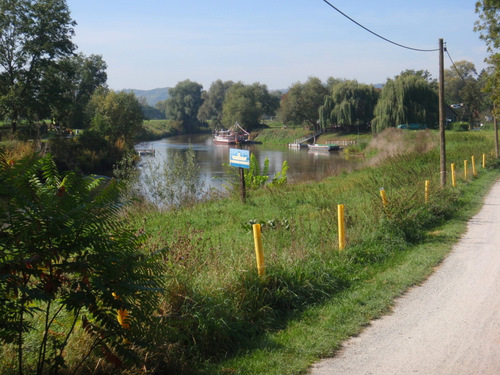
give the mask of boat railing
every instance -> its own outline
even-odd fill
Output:
[[[328,144],[334,144],[345,147],[347,146],[356,145],[358,141],[354,140],[329,140],[325,142]]]

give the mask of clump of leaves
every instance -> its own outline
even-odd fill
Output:
[[[245,186],[247,190],[255,190],[265,187],[263,186],[274,187],[278,187],[286,185],[288,181],[287,173],[289,166],[286,160],[282,163],[282,170],[277,172],[273,177],[271,181],[266,185],[269,179],[269,166],[270,162],[267,157],[264,161],[262,172],[255,154],[250,154],[249,168],[244,170]],[[234,181],[230,187],[232,187],[233,191],[237,191],[240,187],[240,183],[234,168],[232,166],[234,177],[235,175]],[[225,166],[229,166],[226,163]]]
[[[151,325],[161,286],[162,265],[155,260],[155,255],[141,250],[143,237],[135,233],[117,218],[122,204],[119,200],[121,185],[114,180],[105,181],[97,178],[82,176],[72,172],[61,176],[50,154],[44,157],[31,156],[14,163],[7,160],[0,149],[0,317],[0,341],[16,350],[18,373],[28,372],[42,375],[49,368],[52,374],[65,367],[65,350],[72,335],[81,326],[92,342],[88,354],[82,353],[81,361],[88,359],[90,352],[100,351],[104,358],[118,367],[122,366],[124,358],[133,359],[134,349],[145,345],[144,328]],[[35,359],[26,362],[29,347],[37,347]],[[120,325],[116,317],[119,310],[126,316],[126,324]],[[27,343],[27,336],[38,329],[40,334],[30,336]],[[70,322],[61,327],[61,320]],[[35,336],[40,341],[33,342]],[[74,364],[77,369],[81,364]]]
[[[253,219],[248,221],[243,224],[242,223],[242,228],[249,231],[252,231],[253,225],[256,224],[260,224],[262,229],[274,229],[285,228],[283,229],[289,230],[291,226],[290,221],[289,219],[285,218],[281,219],[275,218],[276,219],[271,219],[266,221],[262,220]]]
[[[265,160],[263,169],[261,174],[260,166],[257,159],[255,155],[251,153],[249,168],[245,172],[245,184],[247,189],[254,190],[263,187],[269,178],[268,174],[269,166],[269,160],[267,157]]]

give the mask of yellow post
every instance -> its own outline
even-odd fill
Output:
[[[486,166],[486,155],[484,152],[482,155],[482,168],[484,169]]]
[[[466,182],[467,180],[467,160],[464,160],[464,178]]]
[[[477,175],[475,163],[475,156],[471,156],[471,160],[472,168],[473,176],[476,177],[477,177]]]
[[[257,266],[258,274],[259,276],[263,276],[265,274],[265,270],[263,250],[262,240],[261,233],[261,225],[259,224],[253,224],[253,231],[255,247]]]
[[[386,206],[387,206],[388,203],[387,198],[385,193],[385,189],[383,187],[381,188],[380,189],[380,193],[382,200],[383,205]]]
[[[451,163],[452,182],[452,186],[455,187],[456,187],[456,178],[455,163]]]
[[[429,192],[430,182],[429,180],[425,180],[425,203],[428,203],[429,199]]]
[[[341,251],[345,249],[345,230],[344,209],[344,205],[339,203],[338,208],[338,227],[339,247],[339,251]]]

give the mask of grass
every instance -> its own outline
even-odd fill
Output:
[[[143,130],[137,137],[137,141],[147,141],[156,140],[175,135],[179,134],[179,130],[173,122],[169,120],[145,120],[143,123]]]
[[[481,153],[488,153],[487,169],[478,168],[478,177],[465,181],[459,168],[457,188],[440,188],[439,161],[436,133],[389,131],[378,136],[366,149],[374,157],[366,161],[365,167],[351,173],[344,172],[319,182],[250,191],[246,206],[236,198],[202,202],[191,207],[162,211],[146,205],[133,207],[127,214],[130,223],[149,237],[148,248],[152,251],[164,248],[169,249],[163,260],[169,267],[165,276],[168,286],[164,293],[157,326],[144,333],[158,343],[156,351],[142,353],[145,366],[153,373],[234,374],[303,374],[310,364],[322,357],[332,355],[344,339],[359,332],[373,319],[389,311],[395,297],[425,279],[446,255],[464,230],[467,220],[479,209],[482,197],[499,176],[496,162],[490,154],[493,144],[493,132],[447,132],[447,165],[453,161],[459,166],[473,154],[479,162]],[[257,277],[251,224],[256,222],[262,222],[266,276]],[[337,206],[340,202],[346,206],[347,249],[339,254],[337,239]],[[424,203],[424,180],[431,180],[430,202]],[[385,187],[389,203],[386,208],[380,203],[379,187]]]
[[[302,373],[313,360],[332,353],[344,338],[356,333],[372,319],[387,311],[395,297],[425,278],[447,253],[468,219],[480,205],[479,199],[499,175],[490,156],[488,169],[481,169],[478,178],[466,182],[459,178],[458,188],[439,189],[439,156],[435,134],[422,132],[395,132],[377,137],[378,157],[371,160],[363,170],[331,177],[321,182],[252,192],[245,206],[236,199],[204,202],[192,208],[165,212],[145,210],[130,215],[151,237],[151,249],[167,247],[170,285],[164,301],[164,314],[170,317],[171,336],[165,339],[178,349],[177,359],[164,359],[163,365],[182,368],[184,372],[254,374],[266,373],[289,374]],[[490,152],[493,144],[492,133],[467,134],[450,132],[448,138],[448,161],[457,163],[475,154],[478,161],[482,152]],[[251,227],[254,222],[262,222],[267,276],[260,278],[256,276]],[[348,248],[343,254],[338,254],[336,206],[340,203],[345,204]],[[431,201],[424,204],[423,189],[425,179],[431,180]],[[378,193],[381,186],[386,188],[389,204],[384,210]],[[396,143],[401,143],[400,148],[390,148]]]
[[[305,129],[301,127],[293,128],[289,128],[283,129],[283,126],[279,127],[275,125],[267,129],[260,129],[257,136],[254,139],[255,141],[260,142],[267,144],[271,144],[284,145],[291,143],[296,139],[302,138],[313,131]]]
[[[356,282],[347,290],[339,294],[329,301],[310,307],[289,321],[285,329],[275,333],[268,333],[255,344],[255,348],[243,352],[227,361],[207,366],[206,373],[263,374],[296,374],[303,373],[307,367],[321,358],[333,356],[344,340],[359,333],[372,320],[390,311],[392,301],[411,287],[428,277],[447,254],[465,228],[465,221],[455,220],[439,228],[436,234],[423,243],[395,256],[377,267],[363,279]]]

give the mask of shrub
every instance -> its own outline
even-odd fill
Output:
[[[457,131],[468,131],[469,129],[469,123],[465,122],[455,122],[450,125],[452,130]]]
[[[157,292],[161,286],[159,275],[164,271],[159,262],[155,262],[153,256],[140,250],[143,238],[126,227],[117,217],[121,204],[118,199],[121,186],[114,180],[106,182],[101,179],[80,176],[72,172],[61,176],[50,155],[42,158],[33,156],[22,159],[15,163],[6,160],[4,153],[0,151],[0,279],[0,341],[8,345],[2,350],[15,350],[19,372],[42,374],[48,366],[53,373],[66,366],[65,349],[80,322],[91,343],[88,354],[83,354],[79,360],[84,361],[93,350],[101,349],[103,357],[119,367],[125,359],[135,358],[135,354],[128,342],[137,347],[144,345],[143,331],[152,323],[152,314],[157,304]],[[121,327],[116,317],[118,309],[126,316]]]

